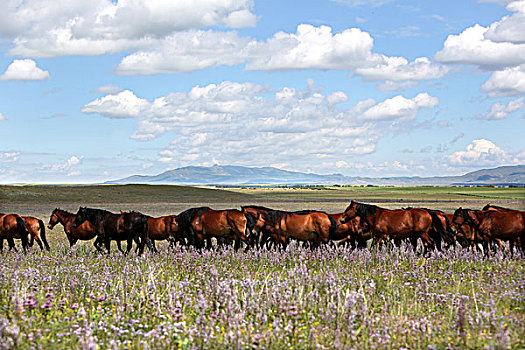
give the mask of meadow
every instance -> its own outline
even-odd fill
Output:
[[[458,248],[426,257],[414,254],[407,246],[395,249],[351,251],[348,247],[325,247],[312,251],[293,244],[285,251],[256,250],[240,253],[226,247],[197,253],[193,248],[178,247],[170,250],[166,244],[158,244],[160,253],[124,256],[114,249],[109,257],[96,253],[91,242],[79,243],[71,250],[59,224],[47,234],[52,251],[43,253],[36,247],[25,255],[4,251],[0,257],[0,349],[21,348],[65,348],[104,349],[109,348],[170,349],[174,348],[311,349],[429,348],[514,349],[525,348],[525,264],[522,257],[511,258],[500,251],[490,257]],[[224,190],[170,186],[88,186],[60,187],[50,186],[22,187],[0,186],[0,212],[13,212],[41,217],[46,223],[55,206],[75,212],[81,204],[118,211],[135,209],[151,215],[174,214],[191,206],[209,205],[215,208],[231,208],[246,204],[258,204],[287,210],[312,209],[341,212],[352,198],[388,207],[423,206],[450,211],[459,206],[479,208],[488,202],[523,210],[525,205],[524,189],[472,188],[378,188],[243,189]]]

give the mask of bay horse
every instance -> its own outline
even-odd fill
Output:
[[[44,250],[44,246],[49,252],[50,248],[46,238],[46,234],[44,222],[40,219],[34,217],[28,216],[21,216],[25,223],[26,230],[30,233],[31,239],[28,246],[32,246],[34,241],[36,241],[42,251]]]
[[[106,210],[80,207],[73,222],[72,227],[77,228],[87,220],[94,226],[97,237],[94,243],[95,248],[101,252],[100,246],[103,241],[108,254],[110,253],[110,244],[111,240],[121,241],[127,239],[127,249],[125,255],[129,254],[132,247],[132,242],[135,241],[139,247],[139,256],[143,253],[145,243],[150,250],[154,250],[147,233],[148,229],[148,224],[147,217],[140,213],[132,211],[121,214],[115,214]]]
[[[63,225],[65,233],[71,247],[75,245],[78,240],[85,241],[91,240],[96,237],[96,233],[94,225],[87,221],[83,223],[76,227],[73,227],[73,222],[75,221],[76,215],[67,211],[57,208],[53,210],[50,216],[48,227],[51,230],[59,223]]]
[[[489,245],[494,239],[506,240],[510,241],[510,245],[511,256],[513,252],[514,241],[519,238],[521,241],[521,248],[524,249],[525,235],[525,212],[510,210],[512,211],[503,211],[487,210],[489,211],[465,209],[460,207],[454,213],[453,218],[453,222],[458,225],[467,224],[477,232],[482,240],[486,257],[488,254]]]
[[[453,213],[442,213],[447,219],[450,225],[451,230],[454,232],[454,237],[457,242],[464,248],[470,247],[474,251],[476,245],[476,241],[482,242],[478,239],[474,230],[469,226],[465,224],[458,225],[453,222]]]
[[[270,231],[272,238],[280,245],[286,247],[289,239],[293,239],[305,242],[309,242],[311,248],[317,247],[322,243],[328,243],[331,235],[335,233],[337,225],[336,221],[326,213],[319,211],[307,210],[291,212],[276,210],[272,210],[266,212],[262,217]]]
[[[178,226],[173,226],[172,224],[174,219],[177,215],[172,215],[157,217],[153,217],[146,215],[148,222],[148,236],[152,242],[153,248],[156,249],[155,242],[157,239],[158,241],[165,240],[169,240],[170,247],[174,245],[176,241],[182,242],[181,238],[178,235]],[[120,210],[121,215],[127,212]]]
[[[353,249],[357,248],[362,249],[367,247],[367,240],[371,238],[371,234],[370,233],[367,225],[360,217],[356,217],[344,223],[340,223],[344,213],[337,213],[335,214],[327,214],[333,219],[334,219],[337,225],[336,228],[332,233],[329,238],[332,240],[339,241],[339,244],[345,244],[350,243]]]
[[[25,223],[21,216],[14,214],[0,214],[0,251],[4,250],[3,249],[3,240],[6,238],[9,246],[9,251],[14,249],[16,253],[17,251],[14,241],[14,238],[20,239],[22,244],[23,250],[26,251],[28,244],[28,236],[29,234],[25,227]]]
[[[507,208],[495,205],[493,205],[489,203],[482,208],[482,210],[487,211],[501,211],[499,212],[511,211],[522,212],[522,211],[514,209]],[[519,237],[515,240],[510,242],[509,244],[512,244],[517,247],[521,247],[521,240]],[[497,239],[495,239],[496,243],[504,250],[504,248],[501,242],[501,240]]]
[[[234,249],[239,250],[241,241],[248,243],[254,224],[253,219],[238,209],[214,210],[208,207],[200,207],[198,208],[191,208],[177,215],[175,219],[178,225],[183,237],[188,238],[188,243],[194,245],[198,248],[204,248],[205,240],[210,239],[209,244],[211,243],[211,237],[215,237],[219,241],[223,240],[227,242],[232,239],[235,242]],[[250,247],[248,244],[246,249]]]
[[[270,226],[266,224],[263,215],[269,211],[275,210],[267,207],[255,205],[251,205],[247,206],[242,206],[241,211],[252,218],[253,222],[252,237],[253,237],[250,241],[250,245],[260,247],[264,246],[268,248],[268,244],[271,238],[271,231]]]
[[[340,222],[344,223],[353,218],[358,216],[366,222],[372,234],[373,241],[372,245],[381,244],[384,240],[393,239],[399,245],[401,241],[408,238],[411,241],[414,251],[416,251],[418,237],[422,240],[424,247],[424,254],[426,254],[429,248],[433,248],[434,245],[429,233],[433,223],[433,217],[427,210],[416,208],[391,210],[372,205],[357,202],[352,200],[350,204],[345,210]]]

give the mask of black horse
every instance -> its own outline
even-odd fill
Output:
[[[86,221],[94,225],[97,238],[93,244],[98,251],[102,251],[101,246],[103,241],[108,253],[110,252],[110,244],[111,240],[121,241],[127,239],[127,246],[126,255],[131,251],[133,239],[139,247],[139,255],[143,253],[145,243],[150,250],[154,250],[152,243],[148,235],[148,217],[138,212],[128,212],[120,214],[115,214],[105,210],[79,207],[80,208],[72,225],[73,229],[79,226]]]

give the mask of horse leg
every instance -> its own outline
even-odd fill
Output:
[[[108,255],[110,254],[111,240],[109,236],[107,235],[105,235],[104,238],[104,244]],[[119,243],[118,239],[117,241],[117,245]],[[122,251],[121,248],[120,250]]]
[[[418,237],[414,236],[410,237],[409,239],[413,249],[414,254],[415,253],[417,253],[417,247],[418,241]]]
[[[17,254],[18,252],[18,251],[15,245],[13,238],[7,238],[8,243],[9,247],[9,251],[14,250]]]
[[[38,244],[42,252],[44,249],[42,242],[38,236],[39,235],[35,234],[34,240],[36,240],[37,244]],[[32,237],[33,239],[33,234]]]
[[[133,238],[128,238],[127,241],[127,248],[125,253],[123,254],[126,256],[128,255],[132,248]]]
[[[0,239],[0,252],[4,251],[3,250],[3,239]]]

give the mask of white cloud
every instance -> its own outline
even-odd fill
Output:
[[[0,153],[0,162],[5,163],[11,163],[16,162],[18,161],[21,154],[21,153],[16,151],[12,151],[10,152],[4,152]]]
[[[44,167],[45,170],[52,172],[67,172],[68,176],[72,176],[80,174],[80,173],[75,170],[71,169],[75,167],[82,163],[83,156],[72,156],[68,159],[67,159],[65,163],[58,163],[49,165]]]
[[[216,32],[210,31],[191,31],[176,33],[158,41],[146,50],[141,50],[124,57],[117,67],[116,72],[123,75],[130,75],[189,72],[199,70],[218,65],[230,65],[240,64],[250,57],[255,54],[258,44],[247,38],[240,38],[236,32]]]
[[[525,94],[525,65],[523,65],[518,67],[508,68],[501,71],[494,72],[488,80],[483,85],[481,89],[491,97],[504,96],[516,96]]]
[[[99,113],[111,118],[132,118],[139,117],[141,112],[142,111],[150,106],[150,103],[146,100],[138,98],[130,90],[126,90],[114,95],[108,95],[90,102],[82,108],[82,112],[87,113]]]
[[[477,117],[480,119],[486,119],[493,120],[504,119],[508,117],[508,115],[519,110],[525,110],[525,104],[524,102],[525,98],[521,98],[514,100],[510,101],[507,105],[502,104],[498,102],[492,105],[489,113],[483,116]]]
[[[0,33],[13,39],[14,46],[8,54],[30,57],[48,57],[66,55],[97,55],[142,47],[155,38],[160,38],[177,31],[213,26],[239,27],[255,25],[256,18],[251,12],[253,0],[204,0],[182,1],[140,0],[115,2],[110,0],[80,0],[60,4],[52,0],[29,0],[25,1],[9,0],[3,6],[0,15]]]
[[[130,90],[116,95],[109,95],[89,103],[83,108],[83,112],[96,113],[109,118],[134,118],[138,120],[137,130],[130,136],[135,139],[145,141],[153,139],[165,133],[176,134],[171,145],[160,153],[160,162],[180,165],[210,162],[212,158],[224,164],[237,163],[242,159],[247,164],[298,162],[307,163],[309,158],[332,158],[349,155],[358,155],[374,152],[382,132],[387,131],[391,121],[415,118],[420,108],[433,107],[439,102],[436,98],[423,93],[411,99],[406,99],[400,96],[391,102],[364,101],[349,109],[342,108],[342,102],[346,102],[348,98],[343,92],[323,93],[310,82],[307,89],[301,90],[285,87],[272,92],[268,86],[250,83],[237,83],[225,81],[217,85],[197,86],[186,92],[177,92],[149,101],[138,98]],[[359,115],[363,113],[374,114],[376,119],[363,122]],[[123,99],[120,95],[125,93],[128,97]]]
[[[474,27],[468,28],[458,35],[449,35],[445,42],[442,50],[436,53],[435,58],[438,61],[444,63],[456,63],[476,65],[487,69],[491,69],[495,70],[518,65],[525,63],[525,44],[518,44],[510,42],[495,42],[486,38],[487,28],[476,24]]]
[[[95,91],[100,93],[107,94],[116,94],[122,91],[123,89],[119,87],[111,85],[104,85],[106,86],[101,86],[95,89]]]
[[[449,159],[452,164],[464,166],[481,166],[511,164],[519,164],[520,160],[518,157],[509,153],[497,146],[492,142],[486,139],[479,139],[477,140],[473,140],[471,144],[468,145],[466,151],[459,151],[449,156]]]
[[[404,57],[391,57],[383,56],[383,61],[382,63],[372,67],[367,67],[357,68],[354,75],[361,76],[367,81],[376,81],[380,80],[397,81],[435,79],[443,77],[449,70],[449,68],[442,65],[431,62],[428,58],[424,57],[418,58],[409,63]]]
[[[279,32],[258,47],[259,55],[246,65],[246,70],[266,70],[271,71],[301,69],[349,69],[368,65],[380,62],[381,58],[378,54],[372,54],[373,40],[369,33],[362,31],[358,28],[351,28],[332,35],[332,29],[327,26],[316,27],[308,24],[302,24],[297,27],[297,33],[289,33]]]
[[[0,111],[0,121],[2,121],[7,120],[7,119]]]
[[[0,80],[10,80],[12,81],[17,80],[28,81],[43,80],[50,79],[49,72],[41,69],[36,66],[36,62],[30,59],[25,59],[23,60],[15,60],[10,64],[5,72],[0,76]]]
[[[486,38],[494,42],[508,42],[520,44],[525,43],[525,1],[514,1],[508,4],[507,9],[510,11],[514,12],[512,15],[503,17],[500,21],[491,24],[485,35]]]
[[[396,96],[379,103],[365,111],[360,117],[364,120],[378,121],[385,120],[397,120],[404,119],[402,120],[414,119],[421,108],[434,108],[439,102],[439,98],[433,97],[426,93],[421,93],[412,99],[408,99],[402,96]]]

